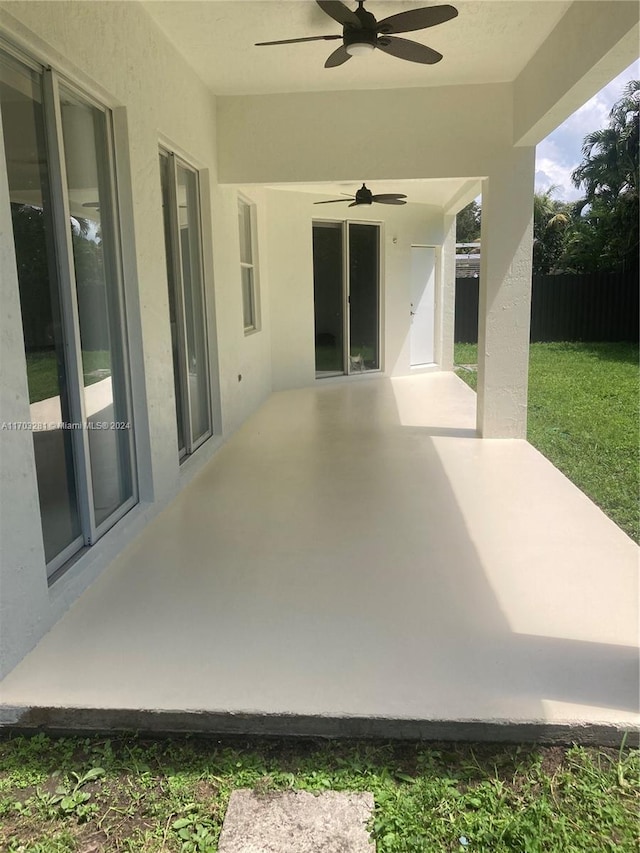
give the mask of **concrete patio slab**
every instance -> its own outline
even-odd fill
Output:
[[[477,439],[475,431],[475,395],[454,374],[434,373],[398,379],[379,378],[318,382],[315,387],[273,394],[178,497],[105,572],[0,686],[0,721],[5,725],[58,728],[137,728],[142,730],[372,735],[504,739],[619,740],[624,730],[638,726],[638,547],[527,441]]]
[[[237,790],[231,795],[218,846],[219,853],[375,853],[375,845],[369,838],[366,824],[373,813],[374,805],[373,795],[369,793],[327,791],[317,794],[301,791],[274,792],[258,794],[250,790]]]

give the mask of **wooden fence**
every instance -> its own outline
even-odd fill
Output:
[[[637,342],[639,338],[639,296],[638,273],[599,273],[580,275],[545,275],[532,277],[531,329],[530,340],[534,342],[555,341],[628,341]],[[478,292],[479,280],[475,278],[457,278],[456,283],[455,326],[455,342],[477,343],[478,323]]]

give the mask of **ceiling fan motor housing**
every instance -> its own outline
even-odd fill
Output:
[[[354,13],[362,24],[360,28],[351,25],[347,23],[343,27],[344,48],[354,43],[361,44],[369,44],[375,47],[377,42],[377,33],[376,29],[377,23],[374,15],[363,8],[362,3]]]
[[[369,44],[375,47],[377,43],[377,34],[375,30],[363,28],[359,29],[354,28],[344,25],[343,32],[344,46],[345,48],[353,44]]]
[[[372,204],[373,200],[373,195],[371,191],[364,185],[358,190],[357,189],[355,200],[357,204]]]

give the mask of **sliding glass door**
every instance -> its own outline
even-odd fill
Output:
[[[313,223],[313,250],[316,378],[380,370],[380,225],[371,223],[318,221]]]
[[[160,170],[164,220],[169,304],[173,357],[174,381],[179,458],[183,460],[203,443],[212,433],[204,285],[198,172],[171,152],[160,149]]]
[[[32,430],[44,550],[49,576],[84,546],[91,545],[137,502],[132,415],[126,342],[111,119],[110,111],[35,63],[0,52],[0,104],[21,309]]]

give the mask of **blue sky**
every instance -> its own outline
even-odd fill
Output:
[[[636,61],[597,94],[574,113],[561,125],[536,147],[536,191],[543,191],[553,185],[558,187],[552,196],[560,200],[571,201],[580,197],[582,193],[571,184],[571,173],[581,161],[581,150],[583,139],[588,133],[606,126],[611,108],[620,97],[626,84],[631,80],[640,78],[640,61]]]

